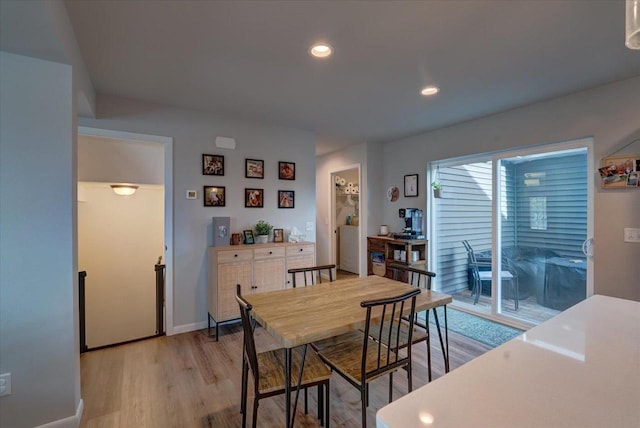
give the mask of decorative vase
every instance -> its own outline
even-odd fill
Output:
[[[261,243],[264,244],[268,242],[269,235],[257,235],[256,240],[257,243]]]

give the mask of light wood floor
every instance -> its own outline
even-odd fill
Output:
[[[81,354],[81,382],[84,411],[80,427],[138,428],[189,427],[238,427],[242,424],[239,409],[241,386],[241,355],[242,333],[240,323],[222,327],[219,343],[207,336],[205,330],[152,339]],[[331,427],[356,427],[360,425],[360,408],[359,392],[335,373],[331,379]],[[450,358],[452,370],[489,350],[489,346],[450,332]],[[258,427],[280,427],[284,425],[284,396],[260,400]],[[368,409],[368,427],[375,427],[375,412],[387,403],[388,376],[372,382],[370,393],[370,405]],[[426,347],[423,343],[414,347],[414,389],[426,384]],[[304,427],[319,426],[316,417],[316,388],[310,390],[310,406],[308,416],[301,410],[300,401],[295,426]],[[434,379],[443,375],[443,363],[436,334],[433,330],[432,349]],[[407,393],[406,373],[401,371],[394,378],[394,399]],[[259,349],[276,348],[269,334],[259,327],[256,331],[256,341]],[[252,397],[250,392],[248,413],[250,421]]]

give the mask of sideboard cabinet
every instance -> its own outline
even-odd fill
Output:
[[[241,285],[243,294],[276,290],[291,287],[292,282],[287,270],[292,268],[309,267],[315,265],[315,244],[311,242],[301,242],[297,243],[277,243],[208,247],[208,325],[213,318],[216,328],[216,341],[219,337],[219,323],[240,318],[238,305],[235,299],[236,291],[236,283]]]

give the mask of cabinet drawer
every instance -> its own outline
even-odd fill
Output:
[[[305,244],[301,245],[287,246],[286,253],[287,257],[291,256],[309,254],[314,254],[314,250],[315,246],[313,244],[309,245],[303,245]]]
[[[279,257],[285,257],[285,247],[271,247],[269,248],[260,248],[254,250],[254,254],[256,259],[272,258]]]
[[[217,257],[217,263],[224,263],[240,261],[252,260],[253,256],[252,255],[252,250],[240,250],[236,251],[222,251],[218,252]]]

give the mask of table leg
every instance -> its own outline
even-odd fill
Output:
[[[305,361],[307,349],[307,344],[305,344],[303,348],[303,353],[301,361],[300,366],[299,374],[297,384],[296,393],[291,421],[291,427],[295,426],[294,425],[295,418],[299,396],[300,392]]]
[[[449,355],[448,334],[447,311],[447,307],[448,306],[444,305],[444,312],[445,334],[445,340],[443,341],[441,329],[438,316],[436,311],[434,308],[434,317],[438,333],[440,343],[445,365],[445,373],[449,373]]]
[[[285,406],[286,428],[290,427],[290,409],[291,399],[290,395],[291,389],[290,377],[291,371],[291,366],[292,350],[289,348],[285,348],[284,351],[285,377]]]

